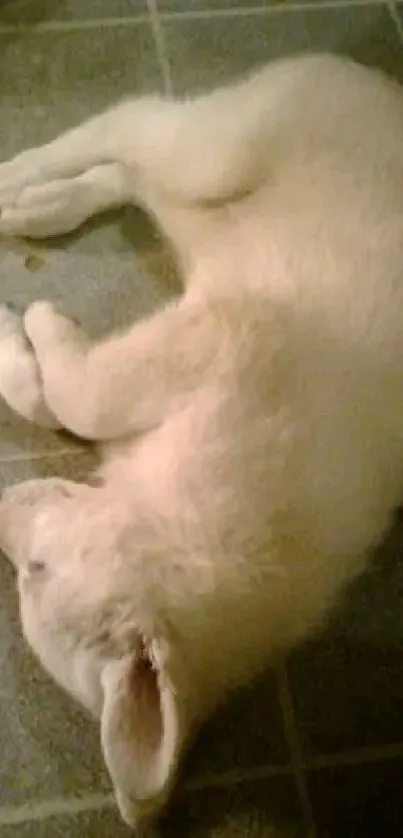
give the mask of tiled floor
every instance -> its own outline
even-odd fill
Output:
[[[186,765],[178,794],[162,825],[162,835],[183,838],[272,838],[279,835],[306,838],[353,838],[403,835],[403,677],[399,663],[403,648],[403,521],[399,522],[379,555],[374,570],[349,593],[344,606],[321,637],[292,655],[286,670],[266,677],[221,712],[203,731]],[[0,157],[44,140],[125,93],[154,89],[192,91],[224,80],[268,58],[307,48],[332,48],[385,68],[403,81],[403,3],[327,0],[127,0],[0,0]],[[96,728],[48,681],[20,641],[12,572],[6,561],[0,561],[0,834],[6,838],[116,838],[131,834],[118,821],[110,801],[108,779],[100,759]],[[157,245],[145,221],[134,209],[106,217],[70,239],[34,248],[34,259],[28,247],[0,240],[0,298],[23,304],[39,296],[57,298],[95,332],[151,309],[169,290],[152,273]],[[69,438],[33,431],[0,407],[0,485],[31,475],[59,471],[74,477],[84,474],[92,455]]]

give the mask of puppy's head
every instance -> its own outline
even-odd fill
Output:
[[[58,683],[100,720],[102,749],[121,814],[128,824],[135,826],[158,810],[165,800],[173,780],[184,738],[185,721],[171,676],[169,643],[158,620],[144,603],[144,592],[132,588],[133,578],[126,578],[118,543],[122,524],[120,509],[99,505],[97,489],[60,480],[35,480],[7,489],[0,502],[0,545],[17,569],[21,618],[24,635],[44,666]]]

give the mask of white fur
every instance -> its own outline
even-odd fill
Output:
[[[0,543],[19,569],[22,622],[26,637],[52,675],[101,719],[101,742],[123,818],[135,825],[159,810],[173,783],[179,758],[198,724],[233,690],[316,627],[342,587],[365,567],[369,553],[384,533],[403,492],[403,96],[400,88],[377,73],[332,56],[310,56],[277,62],[239,84],[190,101],[168,101],[155,97],[126,102],[40,149],[27,152],[0,167],[0,232],[38,236],[69,230],[96,211],[131,200],[142,204],[154,217],[176,249],[185,285],[184,296],[127,332],[92,346],[79,328],[42,301],[28,308],[23,323],[3,310],[0,343],[0,391],[13,408],[28,418],[50,420],[103,445],[104,461],[95,486],[43,479],[7,489],[0,504]],[[25,389],[10,370],[33,370]]]

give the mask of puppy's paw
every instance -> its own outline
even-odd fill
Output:
[[[44,398],[39,369],[35,356],[25,334],[22,317],[11,307],[7,305],[0,305],[0,397],[18,414],[26,419],[44,427],[56,429],[60,427],[58,422],[48,409]]]
[[[61,313],[52,302],[39,300],[33,303],[28,308],[23,319],[25,333],[32,346],[35,353],[40,360],[46,355],[52,356],[52,350],[56,350],[61,343],[71,342],[76,343],[82,336],[81,329],[75,321]]]
[[[12,205],[17,201],[20,194],[26,187],[42,183],[45,179],[44,172],[44,167],[46,159],[46,153],[44,149],[38,148],[25,151],[19,154],[11,160],[0,164],[0,209],[8,205]]]
[[[81,225],[92,213],[91,194],[90,189],[85,179],[81,177],[67,179],[55,180],[37,185],[26,185],[12,196],[12,189],[8,200],[2,197],[1,186],[1,166],[0,169],[0,232],[7,235],[24,236],[35,238],[40,238],[68,233]]]

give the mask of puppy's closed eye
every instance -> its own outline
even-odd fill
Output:
[[[39,583],[46,578],[46,574],[47,566],[43,561],[32,559],[20,566],[20,570],[19,579],[21,583],[26,591],[31,590],[32,583],[33,584]]]
[[[29,573],[35,574],[42,573],[46,570],[46,566],[44,562],[43,561],[35,560],[29,560],[27,564],[26,568]]]

